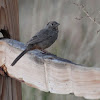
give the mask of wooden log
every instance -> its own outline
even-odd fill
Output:
[[[25,83],[26,84],[32,87],[34,87],[46,92],[48,92],[60,94],[68,94],[73,93],[77,96],[80,96],[89,99],[99,99],[100,97],[100,68],[91,67],[87,67],[72,63],[71,61],[61,58],[51,54],[44,54],[42,51],[36,50],[31,51],[26,54],[13,66],[11,66],[12,61],[25,49],[25,45],[22,43],[14,40],[8,39],[6,40],[1,40],[0,43],[0,66],[4,65],[6,66],[9,77],[11,77]]]

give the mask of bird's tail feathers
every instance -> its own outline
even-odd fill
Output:
[[[19,55],[12,63],[11,66],[14,66],[23,55],[29,51],[27,50],[25,50],[20,54]]]

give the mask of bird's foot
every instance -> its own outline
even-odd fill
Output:
[[[42,49],[42,54],[51,55],[51,53],[47,52],[49,51],[43,50]]]

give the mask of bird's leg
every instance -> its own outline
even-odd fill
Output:
[[[54,59],[56,55],[52,54],[45,50],[40,50],[44,52],[41,53],[46,55],[46,58],[50,59]]]
[[[42,49],[41,51],[43,51],[42,54],[50,55],[54,55],[52,54],[51,53],[47,51]]]
[[[40,50],[44,53],[48,53],[46,50],[42,49]]]

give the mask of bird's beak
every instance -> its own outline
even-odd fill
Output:
[[[61,24],[58,23],[57,25],[59,26]]]
[[[57,23],[56,26],[57,27],[61,24]]]

